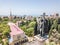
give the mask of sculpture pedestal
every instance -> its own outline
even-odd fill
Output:
[[[41,34],[39,34],[35,36],[34,36],[37,40],[42,41],[46,41],[44,40],[48,39],[48,35],[43,36],[43,37],[39,35]]]

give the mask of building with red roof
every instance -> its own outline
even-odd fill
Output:
[[[13,23],[9,22],[8,24],[10,27],[11,32],[10,32],[9,45],[20,45],[20,44],[25,42],[28,41],[28,40],[23,30],[22,30],[17,26]]]

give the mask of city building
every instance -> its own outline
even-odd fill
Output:
[[[11,11],[10,10],[10,15],[8,17],[10,21],[15,17],[13,16]]]
[[[21,45],[23,43],[28,41],[27,37],[24,32],[24,31],[19,28],[18,29],[18,25],[17,27],[14,23],[9,22],[8,24],[10,27],[11,32],[10,32],[9,45]]]
[[[26,16],[25,19],[29,21],[29,20],[33,20],[33,16]]]
[[[18,27],[22,24],[22,21],[17,21],[16,24]]]
[[[51,14],[49,18],[51,19],[51,18],[55,19],[60,17],[58,13],[56,13],[52,15]]]

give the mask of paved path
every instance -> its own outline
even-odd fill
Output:
[[[40,41],[36,39],[35,40],[31,42],[27,42],[22,45],[44,45],[44,41]]]
[[[40,37],[38,34],[37,36],[33,36],[36,38],[33,39],[35,40],[31,42],[27,42],[22,45],[44,45],[44,43],[47,38]]]
[[[36,41],[28,42],[24,43],[23,45],[43,45],[43,42],[39,42],[38,40],[34,40]]]

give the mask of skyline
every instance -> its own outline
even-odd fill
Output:
[[[59,13],[60,15],[60,7],[59,9],[60,5],[59,7],[60,3],[60,0],[0,0],[0,15],[9,15],[10,11],[12,11],[12,14],[17,15],[39,15],[43,13],[43,12],[47,12],[45,13],[48,14]]]

